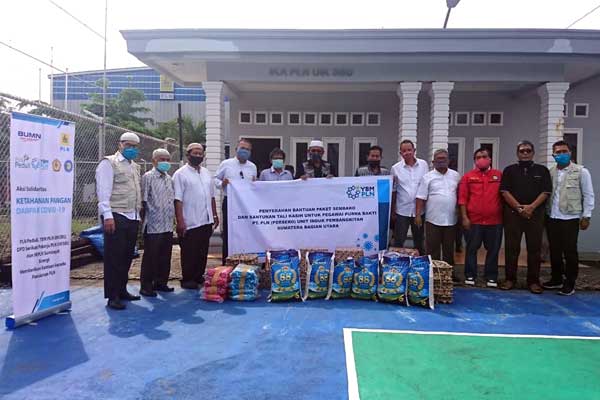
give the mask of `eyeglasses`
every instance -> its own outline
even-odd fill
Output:
[[[533,151],[533,150],[529,148],[524,148],[526,149],[519,149],[519,153],[526,154],[532,153]]]
[[[244,179],[244,176],[242,171],[240,171],[240,175],[241,179]]]

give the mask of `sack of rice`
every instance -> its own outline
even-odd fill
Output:
[[[303,288],[303,300],[312,299],[325,298],[328,293],[333,271],[334,254],[330,252],[310,252],[306,255],[307,271],[307,283]]]
[[[360,258],[353,275],[353,279],[351,295],[352,298],[367,300],[376,300],[378,278],[379,272],[379,260],[377,254],[369,256],[364,256]]]
[[[408,274],[408,296],[409,304],[414,305],[419,305],[424,307],[428,307],[433,310],[434,306],[433,269],[430,256],[421,256],[412,258]]]
[[[267,252],[267,259],[271,269],[271,292],[268,301],[278,301],[301,300],[301,289],[299,277],[300,252],[296,250],[284,250],[282,251],[271,251]]]
[[[229,295],[230,299],[238,301],[252,301],[259,297],[259,293],[258,289],[259,283],[259,275],[260,266],[240,264],[231,272],[231,281],[229,285]]]
[[[378,288],[378,296],[379,300],[387,302],[397,302],[406,306],[406,294],[407,286],[406,281],[411,260],[409,256],[405,256],[395,252],[385,252],[382,258],[381,267],[381,276]]]
[[[352,284],[355,267],[355,262],[353,258],[347,258],[347,259],[339,262],[334,266],[330,287],[326,299],[338,299],[350,297],[352,289]]]

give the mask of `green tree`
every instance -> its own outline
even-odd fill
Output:
[[[190,115],[186,115],[181,119],[183,120],[182,124],[183,138],[184,145],[194,142],[201,143],[205,143],[206,139],[206,131],[205,122],[201,121],[196,124],[195,125]],[[171,138],[179,140],[179,132],[177,118],[163,123],[158,123],[158,127],[153,130],[153,135],[162,139]]]

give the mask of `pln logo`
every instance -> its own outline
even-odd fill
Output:
[[[17,130],[17,137],[23,142],[36,142],[42,139],[42,134],[38,132],[33,132]]]
[[[361,198],[375,198],[375,186],[366,186],[352,185],[354,186],[349,186],[346,190],[347,197],[354,200]]]
[[[69,133],[61,133],[59,143],[61,152],[71,152],[71,144],[70,137],[71,137]]]

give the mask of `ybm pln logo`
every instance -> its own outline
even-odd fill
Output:
[[[61,152],[71,152],[71,147],[70,134],[68,133],[61,133],[60,136],[60,141],[59,143]]]
[[[347,187],[346,191],[347,197],[354,200],[361,198],[375,198],[375,186],[364,186],[355,185]]]
[[[17,130],[17,137],[23,142],[36,142],[42,139],[42,134],[38,132],[33,132]]]

